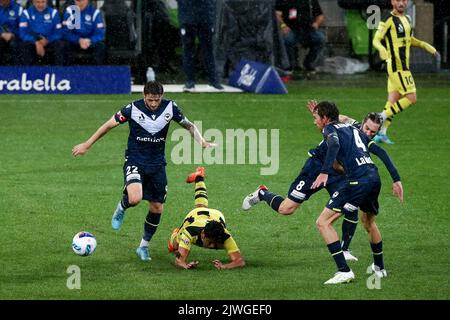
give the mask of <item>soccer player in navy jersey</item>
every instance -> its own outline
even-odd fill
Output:
[[[273,210],[283,215],[291,215],[300,207],[303,202],[308,200],[311,196],[321,190],[322,187],[314,189],[310,188],[322,168],[327,149],[327,145],[322,141],[316,148],[312,149],[308,152],[309,157],[306,161],[301,171],[291,185],[288,192],[288,196],[285,198],[275,193],[269,191],[267,187],[263,185],[259,186],[256,191],[248,195],[244,200],[242,206],[244,210],[248,210],[263,199]],[[342,248],[346,261],[359,261],[349,250],[349,246],[355,232],[358,221],[358,212],[354,212],[345,216],[342,225]],[[340,122],[351,124],[361,130],[371,139],[376,135],[383,121],[377,113],[371,112],[364,119],[361,124],[349,117],[340,114],[339,118]],[[340,166],[334,165],[338,170],[333,170],[325,187],[330,196],[334,194],[346,180],[345,175],[342,174]],[[315,101],[309,101],[307,107],[312,114],[318,103]]]
[[[127,149],[125,153],[123,197],[117,206],[112,218],[112,226],[113,230],[120,230],[127,208],[138,205],[142,199],[149,201],[149,211],[144,224],[144,234],[140,244],[136,251],[137,255],[144,261],[151,260],[148,249],[149,242],[156,231],[159,224],[166,196],[167,188],[165,149],[166,138],[171,120],[175,121],[190,132],[192,136],[203,148],[213,147],[216,145],[205,141],[197,127],[185,117],[174,101],[163,99],[164,88],[158,81],[150,81],[145,86],[143,92],[144,98],[134,101],[125,106],[107,121],[86,141],[73,147],[72,152],[74,156],[83,155],[91,148],[93,144],[118,125],[128,122],[130,130]]]
[[[342,251],[338,236],[332,224],[340,217],[356,211],[360,208],[362,212],[362,221],[369,235],[369,239],[373,254],[374,262],[371,266],[372,271],[379,277],[386,277],[387,273],[384,267],[381,234],[375,222],[379,207],[378,198],[381,187],[381,181],[377,169],[370,156],[369,152],[378,156],[388,168],[390,172],[395,172],[393,187],[393,194],[403,201],[403,189],[398,173],[384,150],[378,146],[359,130],[348,124],[342,124],[338,122],[340,112],[334,103],[323,101],[317,105],[314,112],[315,124],[321,131],[328,147],[324,163],[316,179],[311,186],[312,190],[327,185],[329,176],[333,169],[333,164],[336,160],[344,168],[347,181],[330,199],[316,222],[317,227],[326,243],[329,250],[336,263],[338,270],[325,284],[336,284],[350,282],[356,277],[347,264]]]

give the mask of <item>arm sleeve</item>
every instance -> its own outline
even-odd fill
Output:
[[[232,254],[231,253],[240,251],[235,241],[231,235],[230,236],[224,243],[224,248],[228,254]]]
[[[380,21],[377,30],[373,39],[373,45],[379,52],[380,58],[384,61],[388,59],[388,54],[387,50],[381,43],[381,42],[385,36],[388,28],[387,22]]]
[[[436,49],[425,41],[421,41],[418,39],[414,37],[411,37],[411,45],[417,47],[419,47],[425,50],[429,53],[434,55],[436,53]]]
[[[126,122],[131,118],[132,104],[128,104],[128,105],[124,107],[114,115],[115,120],[121,124],[125,123]]]
[[[51,43],[57,40],[61,39],[62,35],[62,27],[60,17],[55,8],[53,12],[52,11],[53,18],[52,25],[52,29],[51,33],[48,38],[49,43]]]
[[[185,119],[185,117],[180,109],[174,101],[173,104],[173,117],[172,119],[178,123],[179,123]]]
[[[92,37],[91,38],[91,43],[94,44],[103,41],[105,38],[105,30],[102,16],[99,10],[97,9],[95,13],[97,14],[94,21],[94,33]]]
[[[331,174],[333,171],[333,164],[336,157],[340,148],[340,145],[338,136],[336,132],[331,130],[327,130],[324,134],[328,148],[324,161],[324,163],[320,172],[322,173]]]
[[[28,12],[25,10],[21,16],[19,21],[19,35],[23,42],[31,42],[33,43],[37,41],[37,40],[36,36],[32,35],[30,32],[30,24]]]
[[[389,172],[394,183],[395,182],[400,181],[400,176],[396,168],[385,150],[378,146],[375,142],[371,141],[369,144],[369,151],[374,154],[380,159],[381,159],[385,166]]]

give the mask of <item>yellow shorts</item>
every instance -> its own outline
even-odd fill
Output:
[[[401,95],[405,95],[409,93],[415,93],[416,91],[415,83],[412,75],[410,71],[398,71],[388,75],[388,83],[387,87],[388,93],[396,91],[400,93]]]

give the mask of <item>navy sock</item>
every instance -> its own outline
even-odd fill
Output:
[[[265,201],[272,209],[278,212],[278,210],[281,204],[284,200],[285,199],[281,196],[274,193],[270,192],[266,190],[260,190],[258,194],[258,195],[260,199]]]
[[[383,255],[382,242],[381,240],[380,242],[376,244],[370,243],[373,254],[374,262],[374,264],[380,268],[380,269],[384,269]]]
[[[342,249],[343,251],[347,251],[349,247],[351,241],[356,230],[357,225],[358,221],[358,215],[356,211],[356,214],[352,215],[346,215],[342,223]]]
[[[149,211],[144,223],[144,232],[143,239],[146,241],[150,241],[152,237],[156,231],[160,221],[161,215],[161,213],[154,213]]]
[[[336,264],[339,271],[343,272],[347,272],[351,271],[347,264],[344,257],[340,242],[336,240],[336,242],[328,244],[327,246],[329,251],[334,259]]]
[[[130,207],[134,207],[131,205],[130,205],[129,201],[128,196],[127,194],[124,194],[121,201],[121,205],[124,210],[125,210]]]

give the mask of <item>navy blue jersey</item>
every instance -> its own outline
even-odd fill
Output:
[[[128,139],[128,146],[125,154],[128,159],[135,163],[147,166],[162,165],[166,165],[165,154],[165,144],[170,122],[173,120],[178,123],[184,119],[184,116],[174,101],[162,99],[160,106],[154,112],[147,108],[143,99],[133,102],[122,108],[115,116],[116,121],[122,124],[128,122],[130,131]]]
[[[328,149],[321,172],[330,174],[332,171],[332,164],[335,159],[344,167],[347,178],[352,179],[361,177],[366,175],[373,170],[377,170],[369,153],[369,144],[371,141],[367,136],[355,127],[349,124],[333,123],[329,123],[323,130],[323,136],[327,143]]]

